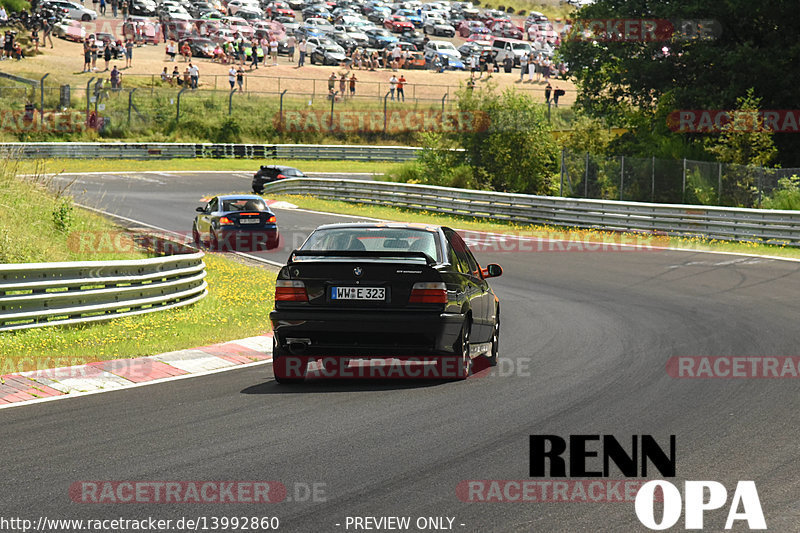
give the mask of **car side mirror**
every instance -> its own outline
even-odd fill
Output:
[[[501,266],[497,264],[488,264],[482,271],[484,278],[489,278],[502,276],[503,270]]]
[[[196,210],[196,212],[203,213],[205,212],[205,208],[203,207],[197,207]]]

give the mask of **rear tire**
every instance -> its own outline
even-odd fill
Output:
[[[216,234],[213,230],[213,228],[210,232],[209,245],[210,250],[214,251],[218,251],[219,247],[219,243]]]
[[[454,350],[457,355],[442,357],[437,363],[438,374],[441,378],[456,381],[464,380],[472,373],[473,363],[470,354],[470,325],[468,321],[463,325],[459,336],[454,345]]]

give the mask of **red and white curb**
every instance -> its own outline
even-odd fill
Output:
[[[269,334],[196,348],[165,353],[146,357],[103,361],[74,366],[16,373],[0,376],[0,409],[22,405],[104,392],[221,372],[244,367],[269,363],[272,359],[272,333]]]

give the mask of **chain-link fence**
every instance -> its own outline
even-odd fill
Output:
[[[786,181],[793,176],[800,176],[800,168],[776,169],[683,159],[675,160],[618,156],[612,157],[599,157],[587,153],[577,154],[564,150],[562,156],[560,192],[562,196],[662,203],[677,203],[750,207],[761,207],[765,198],[772,196],[775,191],[792,185]]]

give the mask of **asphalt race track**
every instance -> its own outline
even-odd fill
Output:
[[[66,518],[178,518],[206,516],[278,516],[282,532],[355,531],[345,518],[360,516],[454,517],[453,530],[466,532],[549,531],[648,531],[635,516],[633,503],[461,502],[455,488],[464,480],[529,480],[529,434],[612,434],[625,443],[632,435],[653,434],[660,444],[676,435],[677,477],[671,480],[682,490],[684,480],[716,480],[727,486],[729,504],[738,480],[755,480],[769,531],[796,531],[800,520],[800,475],[798,391],[797,379],[676,379],[666,374],[665,363],[672,356],[800,356],[800,262],[692,252],[523,252],[476,254],[481,263],[499,262],[506,273],[491,282],[502,303],[501,365],[491,374],[453,383],[394,381],[311,382],[297,387],[277,386],[267,365],[104,394],[0,410],[3,516]],[[81,176],[73,186],[78,201],[169,230],[189,231],[195,208],[206,194],[249,191],[250,173],[215,174]],[[316,483],[325,490],[314,501],[288,501],[272,504],[77,504],[70,501],[69,485],[82,480],[190,481],[197,480],[269,480],[283,482],[293,500],[295,491]],[[280,229],[293,240],[325,222],[349,220],[340,216],[277,209]],[[723,531],[729,505],[705,514],[705,531]],[[289,249],[262,255],[283,262]],[[733,530],[748,530],[742,521]]]

